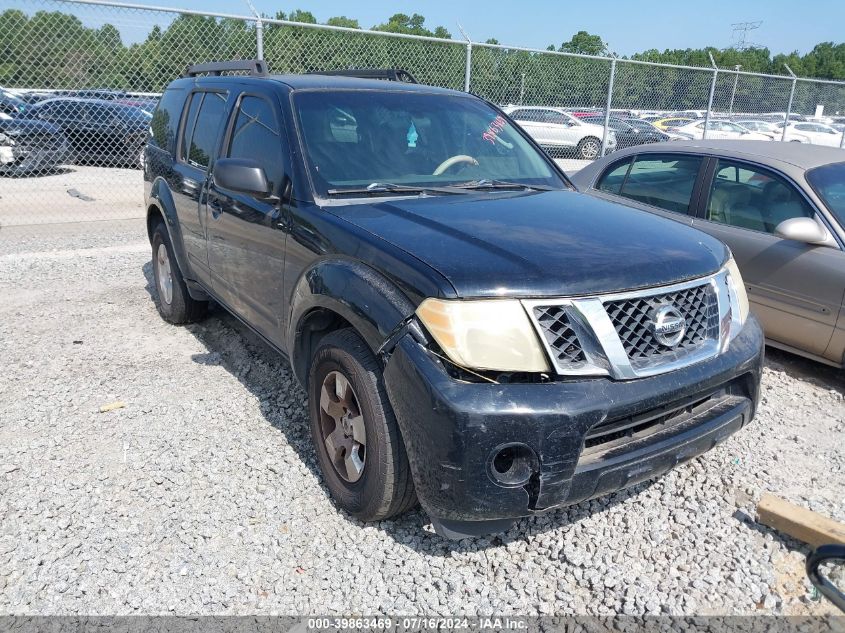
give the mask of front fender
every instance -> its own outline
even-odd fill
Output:
[[[287,339],[287,347],[298,378],[304,385],[309,349],[302,337],[303,328],[311,314],[320,310],[328,310],[340,316],[352,325],[374,352],[402,322],[414,313],[415,305],[394,284],[378,271],[358,261],[344,258],[329,258],[316,262],[300,276],[291,295],[291,311]]]

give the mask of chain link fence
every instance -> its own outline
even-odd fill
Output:
[[[735,123],[769,129],[767,135],[780,140],[802,140],[797,124],[845,123],[845,82],[756,74],[730,69],[677,66],[613,58],[585,56],[519,47],[287,22],[250,15],[215,14],[96,0],[6,0],[0,15],[0,240],[9,227],[139,218],[143,216],[142,150],[159,93],[191,63],[263,57],[274,74],[355,68],[404,68],[422,83],[470,91],[548,128],[545,147],[559,157],[590,158],[623,145],[626,126],[647,118],[676,138],[737,135]],[[591,146],[563,140],[572,134],[557,130],[590,126]],[[843,145],[843,133],[828,127],[828,138],[815,134],[824,144]],[[802,121],[823,116],[841,119]]]

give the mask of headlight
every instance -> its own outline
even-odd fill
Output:
[[[735,261],[731,255],[725,266],[727,286],[731,312],[731,316],[728,335],[723,339],[723,346],[727,344],[733,338],[738,335],[748,316],[749,312],[749,304],[745,287],[744,282]]]
[[[459,366],[479,370],[541,372],[551,371],[537,336],[521,303],[517,300],[442,300],[430,298],[422,302],[415,313],[451,361]]]

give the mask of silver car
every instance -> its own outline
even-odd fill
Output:
[[[576,159],[593,160],[601,154],[604,131],[603,125],[597,125],[583,121],[560,108],[533,106],[508,106],[502,109],[519,125],[545,150],[552,156],[557,156],[564,152],[574,153]],[[607,152],[613,151],[617,144],[615,132],[609,129],[607,137]]]
[[[656,144],[625,149],[592,163],[571,178],[578,188],[599,197],[614,200],[686,223],[722,240],[731,248],[746,284],[751,307],[761,321],[769,344],[841,368],[845,358],[845,150],[803,144],[729,140],[702,140]]]

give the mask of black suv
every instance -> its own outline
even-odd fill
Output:
[[[407,82],[407,73],[383,73],[406,82],[324,74],[270,76],[259,62],[195,66],[167,87],[153,116],[145,163],[147,221],[160,314],[173,324],[199,320],[213,298],[287,357],[308,395],[311,430],[324,479],[339,506],[364,521],[386,519],[421,503],[439,534],[456,537],[501,531],[522,517],[617,490],[652,477],[715,446],[752,419],[758,398],[763,342],[731,254],[721,242],[678,223],[577,193],[556,164],[498,108],[469,94]],[[224,76],[221,71],[247,69],[249,74]]]

